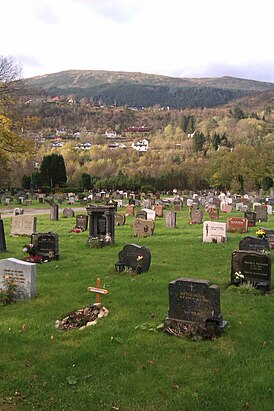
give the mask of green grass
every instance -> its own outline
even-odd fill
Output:
[[[188,214],[186,210],[177,214],[177,228],[171,231],[165,227],[165,219],[157,219],[153,237],[141,239],[133,236],[133,217],[128,217],[125,226],[116,227],[116,246],[100,249],[91,249],[86,246],[87,233],[68,233],[75,223],[75,218],[62,218],[58,221],[50,221],[48,216],[38,216],[38,232],[53,231],[59,233],[60,249],[60,260],[37,266],[37,297],[31,300],[0,307],[1,322],[0,329],[1,358],[0,365],[0,410],[109,410],[113,409],[126,410],[234,411],[239,410],[269,411],[273,409],[273,297],[238,292],[229,288],[231,254],[245,234],[228,234],[228,242],[223,244],[203,244],[202,239],[202,225],[188,225]],[[155,330],[156,326],[164,321],[168,311],[168,283],[180,277],[191,277],[209,280],[221,287],[221,303],[223,318],[229,321],[229,326],[223,336],[213,341],[194,342],[186,338],[180,339]],[[87,291],[87,286],[95,286],[97,276],[101,277],[101,286],[109,289],[109,294],[102,297],[103,304],[110,310],[109,315],[93,327],[65,332],[55,330],[55,320],[63,318],[67,312],[81,308],[95,301],[95,295]],[[120,274],[115,271],[119,251],[129,242],[147,246],[151,249],[152,260],[149,272],[134,276],[124,272]],[[1,253],[0,258],[14,257],[24,259],[23,245],[27,242],[26,238],[10,237],[10,218],[4,219],[8,253]],[[274,229],[274,216],[262,225]],[[229,215],[223,214],[219,220],[225,222]],[[255,235],[256,227],[249,229],[249,235]],[[22,328],[23,324],[28,324],[28,331],[24,332]],[[241,212],[232,214],[242,216]]]

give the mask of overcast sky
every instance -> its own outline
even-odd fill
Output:
[[[243,78],[274,82],[274,0],[112,0],[0,0],[1,13],[0,36],[1,40],[0,55],[14,57],[22,64],[24,77],[30,77],[72,69],[129,71],[159,74],[177,77],[217,77],[226,75]]]

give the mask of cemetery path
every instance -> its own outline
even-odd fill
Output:
[[[44,215],[49,214],[50,216],[50,208],[46,209],[26,209],[25,207],[24,211],[24,215]],[[0,214],[1,218],[6,218],[15,216],[14,209],[0,209]],[[73,207],[73,210],[76,212],[81,211],[86,211],[86,208],[84,207]],[[61,215],[62,212],[65,207],[63,208],[59,208],[59,214]]]

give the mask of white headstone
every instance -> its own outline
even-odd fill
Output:
[[[156,217],[156,211],[151,209],[143,208],[142,210],[146,211],[147,215],[147,220],[151,221],[155,221]]]
[[[205,221],[203,224],[203,242],[215,242],[219,243],[224,242],[227,240],[226,233],[226,223],[217,222],[209,221]]]
[[[18,287],[17,294],[17,299],[29,299],[34,297],[36,293],[36,264],[27,262],[13,258],[6,259],[0,260],[0,289],[3,288],[5,280],[12,279],[14,280]]]
[[[268,215],[272,215],[273,211],[273,209],[272,205],[267,205],[267,213]]]

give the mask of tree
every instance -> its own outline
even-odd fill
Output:
[[[90,174],[84,173],[81,176],[81,187],[84,189],[88,189],[88,190],[92,188],[91,178]]]
[[[41,164],[40,171],[43,184],[53,187],[58,186],[64,184],[67,180],[66,169],[64,159],[62,155],[56,154],[51,154],[44,157]]]

